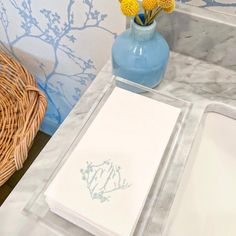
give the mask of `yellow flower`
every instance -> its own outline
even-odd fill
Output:
[[[121,10],[125,16],[134,16],[138,14],[139,12],[139,5],[137,1],[138,0],[122,0],[121,3]]]
[[[153,10],[158,6],[158,0],[143,0],[142,3],[142,5],[145,10],[150,10],[148,11]]]
[[[167,13],[172,13],[174,11],[175,7],[175,1],[173,1],[173,5],[171,7],[167,8],[163,8],[163,10]]]
[[[175,6],[175,0],[158,0],[158,6],[164,9],[174,8],[172,7]]]

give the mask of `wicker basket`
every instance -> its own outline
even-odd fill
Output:
[[[38,88],[36,82],[31,74],[18,62],[3,52],[0,52],[0,186],[4,184],[16,170],[22,168],[23,164],[27,157],[29,149],[43,119],[47,105],[47,101],[45,96]]]

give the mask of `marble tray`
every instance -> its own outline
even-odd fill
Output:
[[[111,83],[109,83],[103,91],[97,98],[86,118],[84,119],[82,128],[73,142],[73,144],[69,147],[67,152],[56,165],[54,170],[52,171],[50,179],[33,194],[33,196],[23,210],[23,213],[29,217],[43,224],[45,224],[53,230],[62,235],[90,235],[89,233],[60,217],[54,214],[50,211],[45,199],[44,193],[50,183],[61,167],[65,162],[95,117],[113,90],[116,86],[124,88],[131,91],[142,91],[142,95],[179,108],[181,109],[181,111],[170,139],[158,170],[152,187],[148,196],[148,198],[143,210],[137,227],[135,231],[135,235],[144,235],[152,215],[152,209],[158,200],[160,190],[165,181],[166,174],[171,166],[174,157],[184,130],[184,125],[187,119],[189,112],[191,109],[191,103],[158,93],[154,90],[141,86],[123,79],[114,77]]]
[[[169,213],[169,216],[162,235],[169,236],[191,236],[207,235],[216,236],[225,235],[232,236],[236,235],[236,227],[235,223],[236,213],[236,159],[236,109],[222,104],[209,104],[206,108],[192,146],[174,201]]]

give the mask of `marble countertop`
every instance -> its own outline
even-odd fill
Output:
[[[104,88],[105,85],[110,82],[112,77],[111,68],[111,61],[108,62],[74,108],[43,150],[24,176],[4,203],[0,209],[0,218],[1,222],[0,233],[1,236],[24,236],[31,235],[36,236],[51,235],[53,236],[58,234],[39,222],[27,217],[22,211],[38,187],[44,185],[50,176],[52,170],[57,162],[64,156],[80,129],[82,121],[88,112],[91,106]],[[160,199],[158,208],[165,212],[167,204],[166,199],[174,196],[175,190],[175,182],[185,160],[189,145],[191,143],[193,130],[198,127],[192,124],[197,124],[200,118],[206,104],[217,101],[225,103],[229,105],[236,106],[236,72],[186,56],[172,52],[165,80],[156,89],[162,93],[192,102],[193,106],[188,118],[188,122],[182,145],[187,147],[181,150],[186,154],[181,153],[173,164],[173,169],[168,176],[165,193]],[[152,219],[149,235],[157,235],[161,229],[161,213]]]

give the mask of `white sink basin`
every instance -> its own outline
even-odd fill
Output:
[[[192,148],[189,159],[185,168],[181,183],[176,195],[170,214],[164,235],[169,236],[236,236],[236,120],[230,117],[214,112],[205,113],[203,121]]]

